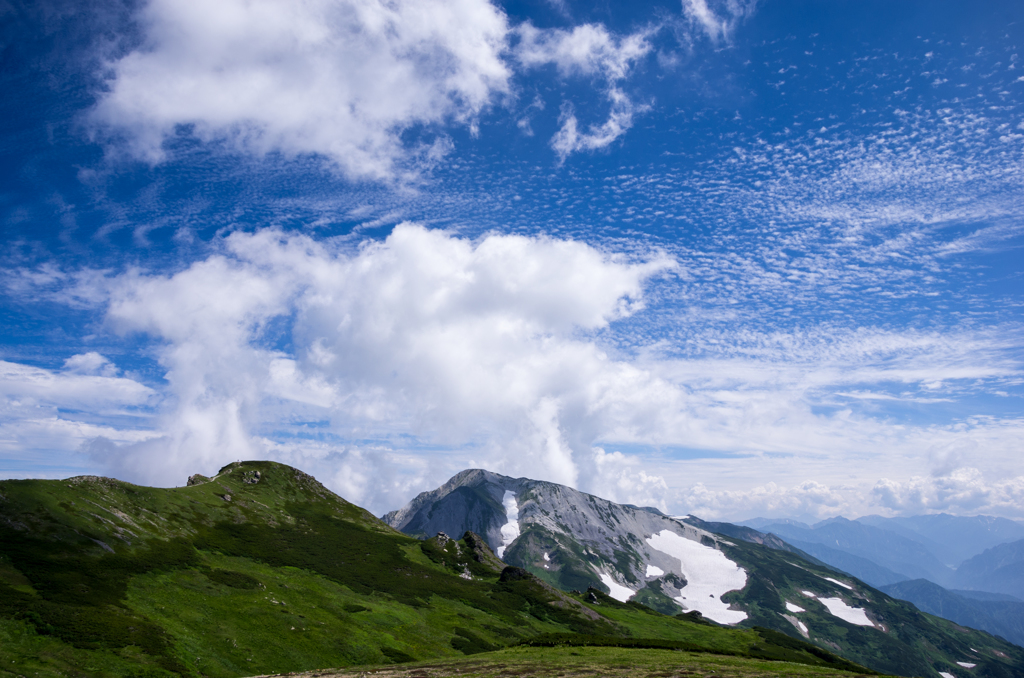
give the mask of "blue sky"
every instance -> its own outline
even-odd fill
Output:
[[[242,458],[273,458],[310,471],[344,496],[381,514],[469,466],[566,483],[616,500],[724,519],[945,512],[1024,518],[1021,249],[1024,239],[1024,7],[1014,2],[681,1],[640,3],[318,0],[302,3],[226,0],[213,11],[182,0],[74,2],[0,3],[3,69],[0,73],[0,219],[3,225],[0,477],[59,477],[92,472],[165,487]]]

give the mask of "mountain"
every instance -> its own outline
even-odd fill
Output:
[[[997,601],[1024,602],[1024,600],[1008,594],[996,593],[965,589],[948,589],[953,593],[972,600],[987,601]]]
[[[889,595],[912,603],[922,611],[953,621],[961,625],[983,630],[1006,639],[1020,646],[1024,646],[1024,602],[1004,601],[984,601],[973,600],[943,588],[926,580],[920,579],[898,583],[880,589]]]
[[[893,575],[908,579],[925,578],[941,584],[951,581],[952,571],[921,543],[886,529],[843,518],[836,518],[816,524],[810,528],[804,528],[788,523],[763,524],[759,529],[764,532],[770,532],[803,549],[807,544],[819,544],[829,549],[867,560],[884,569],[871,576],[874,580],[880,582]],[[829,564],[842,569],[851,563],[847,560],[836,558],[823,551],[819,551],[822,555],[814,555]]]
[[[0,675],[4,678],[171,678],[175,676],[223,678],[457,657],[515,645],[516,660],[530,662],[529,646],[592,645],[680,650],[705,654],[675,653],[681,659],[713,653],[727,657],[742,675],[779,671],[793,664],[764,664],[768,660],[800,663],[812,675],[865,670],[820,647],[767,629],[726,629],[692,616],[668,616],[636,603],[622,603],[595,589],[570,595],[495,557],[484,538],[468,531],[418,540],[400,533],[299,470],[267,461],[230,464],[213,477],[192,476],[185,487],[159,490],[92,475],[59,480],[0,480]],[[1010,675],[1024,657],[994,658],[1001,647],[971,636],[975,648],[990,654],[998,675]]]
[[[522,568],[565,592],[592,586],[621,601],[638,602],[664,613],[697,613],[720,624],[736,627],[764,627],[829,648],[847,658],[882,672],[904,675],[935,676],[938,671],[954,676],[979,675],[1024,675],[1024,650],[1007,642],[924,613],[865,584],[807,558],[770,535],[745,527],[706,523],[690,516],[679,520],[656,512],[618,504],[558,484],[505,476],[478,469],[461,472],[439,488],[416,496],[408,505],[383,517],[386,523],[411,535],[452,534],[474,526],[506,563]]]
[[[1024,539],[1024,524],[1009,519],[986,516],[961,517],[944,514],[905,517],[887,518],[879,516],[865,516],[857,519],[858,522],[894,532],[920,543],[946,565],[953,567],[972,557],[1000,544]]]
[[[787,543],[824,563],[841,571],[849,574],[875,587],[880,587],[911,579],[906,574],[894,572],[865,558],[818,543],[805,542],[791,538]]]
[[[999,545],[989,549],[962,563],[958,568],[953,579],[955,586],[964,589],[971,589],[1006,594],[1019,598],[1024,598],[1024,539],[1013,542]]]

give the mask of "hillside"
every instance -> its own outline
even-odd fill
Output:
[[[567,591],[592,586],[621,601],[638,602],[664,613],[697,612],[718,623],[740,628],[760,626],[807,640],[881,672],[909,675],[979,675],[1024,675],[1024,649],[930,615],[802,555],[771,536],[744,527],[716,526],[689,517],[680,521],[650,509],[621,505],[557,484],[504,476],[479,469],[461,472],[438,489],[421,494],[403,508],[384,517],[390,525],[414,535],[476,527],[506,562],[522,567],[553,586]]]
[[[765,629],[729,630],[693,618],[668,616],[634,603],[623,604],[593,589],[570,596],[495,558],[483,539],[469,532],[457,540],[440,535],[421,541],[397,532],[364,510],[331,493],[312,477],[288,466],[266,462],[247,462],[226,466],[214,478],[192,477],[187,487],[156,489],[98,477],[0,482],[0,676],[158,678],[177,675],[218,678],[455,658],[517,645],[582,643],[714,654],[754,670],[773,660],[829,669],[813,676],[860,668],[816,646]]]
[[[1006,594],[1019,598],[1024,598],[1024,539],[995,546],[967,560],[958,567],[954,579],[955,587],[963,589],[969,589]]]
[[[912,603],[921,610],[953,621],[961,625],[983,630],[1006,639],[1020,646],[1024,646],[1024,602],[1009,600],[974,600],[955,591],[950,591],[926,580],[910,580],[881,588],[889,595]]]

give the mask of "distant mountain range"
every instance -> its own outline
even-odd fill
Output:
[[[964,626],[984,630],[1024,647],[1024,602],[995,594],[985,596],[1000,596],[996,599],[982,600],[969,597],[971,592],[950,591],[924,579],[918,579],[881,587],[882,591],[894,597],[911,602],[922,611],[948,619]]]
[[[776,536],[828,565],[853,575],[893,596],[913,603],[920,609],[963,625],[988,631],[1024,646],[1024,559],[1024,525],[1011,520],[987,516],[959,517],[941,514],[901,518],[865,517],[853,521],[837,518],[810,525],[791,520],[751,519],[741,524]]]
[[[931,676],[995,675],[1007,667],[985,663],[986,652],[977,644],[1002,642],[929,615],[819,561],[778,537],[749,527],[666,516],[656,509],[621,505],[557,484],[523,478],[513,478],[477,469],[459,473],[439,488],[419,495],[403,508],[382,517],[389,525],[415,537],[428,538],[438,533],[457,534],[472,528],[507,562],[564,591],[597,589],[620,601],[637,602],[667,614],[695,614],[723,625],[738,627],[764,627],[829,648],[847,658],[888,674]],[[929,567],[945,567],[914,541],[864,524],[850,526],[840,520],[833,536],[848,547],[870,544],[869,537],[884,533],[900,556],[895,562],[908,566],[916,564],[899,549],[923,558]],[[1013,657],[1024,651],[1004,641],[997,650]],[[1024,666],[1014,666],[1009,675],[1024,675]],[[793,529],[815,531],[805,526],[789,525]],[[860,534],[859,541],[850,541],[848,534]]]
[[[789,522],[783,523],[743,522],[749,526],[757,525],[757,530],[777,535],[787,542],[813,555],[828,564],[848,572],[875,586],[881,586],[911,579],[925,578],[941,584],[950,582],[954,572],[936,557],[925,544],[895,532],[860,522],[837,518],[811,526]]]
[[[761,517],[739,523],[774,535],[830,565],[850,573],[875,586],[885,586],[908,580],[925,579],[945,587],[1007,594],[1024,599],[1024,525],[1015,521],[987,516],[959,517],[942,514],[902,518],[865,517],[853,521],[837,517],[811,526],[791,520],[775,521]]]

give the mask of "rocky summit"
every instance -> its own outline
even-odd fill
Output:
[[[706,522],[692,516],[671,517],[654,508],[622,505],[554,483],[505,476],[477,468],[459,473],[437,489],[420,494],[406,506],[383,517],[385,522],[409,535],[425,538],[440,532],[460,534],[468,529],[479,534],[507,564],[514,566],[563,591],[587,591],[592,603],[597,590],[620,602],[639,603],[665,614],[684,616],[725,626],[766,628],[811,642],[881,672],[927,676],[994,675],[1023,675],[1021,666],[1007,659],[1023,655],[1021,649],[1000,639],[921,612],[910,604],[892,598],[844,572],[828,566],[772,536],[744,526]]]

